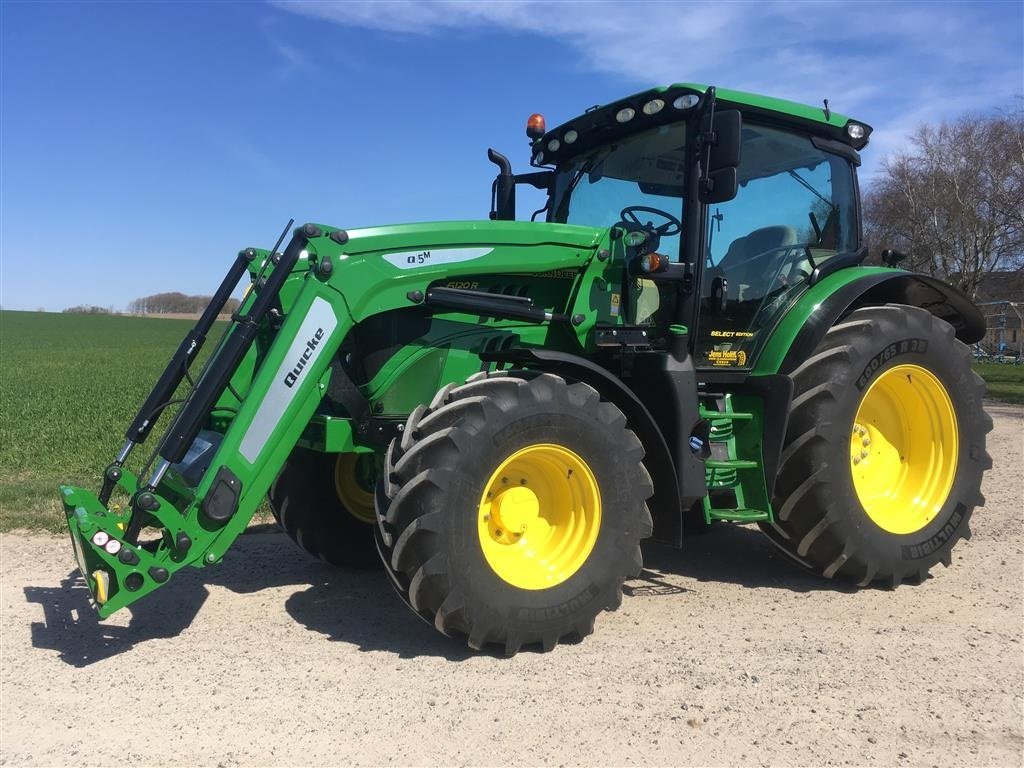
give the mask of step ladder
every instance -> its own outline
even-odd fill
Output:
[[[734,410],[732,394],[704,397],[699,408],[699,416],[710,423],[709,439],[713,456],[705,461],[708,493],[702,501],[705,520],[709,525],[713,519],[740,522],[773,521],[770,502],[759,493],[754,495],[762,498],[748,500],[741,473],[747,472],[747,487],[755,487],[763,482],[761,477],[754,474],[763,472],[759,458],[740,458],[736,430],[745,422],[752,422],[755,418],[753,413]],[[713,499],[720,490],[729,490],[735,498],[735,507],[714,506]]]

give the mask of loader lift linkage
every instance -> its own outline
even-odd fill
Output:
[[[106,468],[98,497],[92,497],[84,490],[61,486],[65,505],[75,513],[68,518],[79,564],[90,583],[101,616],[108,615],[125,603],[167,581],[171,573],[188,563],[214,563],[220,558],[208,549],[222,528],[237,511],[242,482],[226,467],[217,467],[214,481],[195,511],[185,515],[155,492],[171,467],[182,462],[256,336],[261,324],[272,310],[280,290],[310,239],[323,235],[318,226],[309,223],[295,229],[286,248],[279,255],[277,250],[285,234],[269,253],[250,248],[241,250],[199,320],[184,338],[127,431],[125,442],[113,463]],[[134,448],[144,443],[158,418],[185,377],[232,292],[260,255],[265,261],[249,298],[232,317],[215,353],[209,359],[159,445],[156,468],[144,483],[123,466]],[[139,546],[139,535],[144,526],[155,522],[166,532],[162,540]],[[107,506],[115,487],[130,496],[126,512],[119,514]],[[231,540],[220,539],[222,552]]]

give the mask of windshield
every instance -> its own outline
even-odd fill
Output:
[[[608,227],[620,221],[622,209],[632,206],[643,206],[656,209],[681,220],[684,179],[686,130],[682,122],[661,126],[633,135],[562,164],[556,171],[552,210],[549,221],[600,227]],[[659,251],[678,259],[680,234],[662,237]],[[665,223],[666,219],[651,213],[639,213],[642,223],[651,222],[655,227]]]

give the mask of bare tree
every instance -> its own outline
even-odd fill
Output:
[[[946,279],[974,299],[982,275],[999,270],[1012,271],[1024,270],[1024,107],[1011,112],[985,116],[967,115],[938,127],[922,125],[911,138],[911,147],[884,160],[880,177],[865,196],[865,221],[869,241],[877,248],[895,248],[908,254],[907,267]]]

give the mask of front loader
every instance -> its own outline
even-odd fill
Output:
[[[942,281],[897,269],[898,253],[886,251],[883,266],[865,267],[856,169],[871,127],[828,110],[698,84],[652,89],[591,110],[548,132],[539,114],[528,121],[533,172],[517,174],[497,151],[490,220],[341,229],[316,223],[296,227],[269,250],[245,248],[131,424],[98,492],[61,487],[76,558],[102,618],[169,582],[178,569],[219,563],[265,496],[283,530],[308,552],[340,567],[381,563],[404,602],[443,633],[511,653],[590,634],[597,614],[620,603],[623,583],[642,571],[640,542],[649,537],[675,546],[718,521],[757,524],[788,556],[819,574],[864,585],[918,582],[965,537],[986,468],[984,386],[971,370],[968,346],[984,334],[984,319],[967,299]],[[250,282],[244,300],[198,374],[189,371],[226,300],[246,274]],[[134,474],[128,462],[170,404],[180,405],[149,460]],[[514,221],[520,184],[546,192],[542,221]]]

